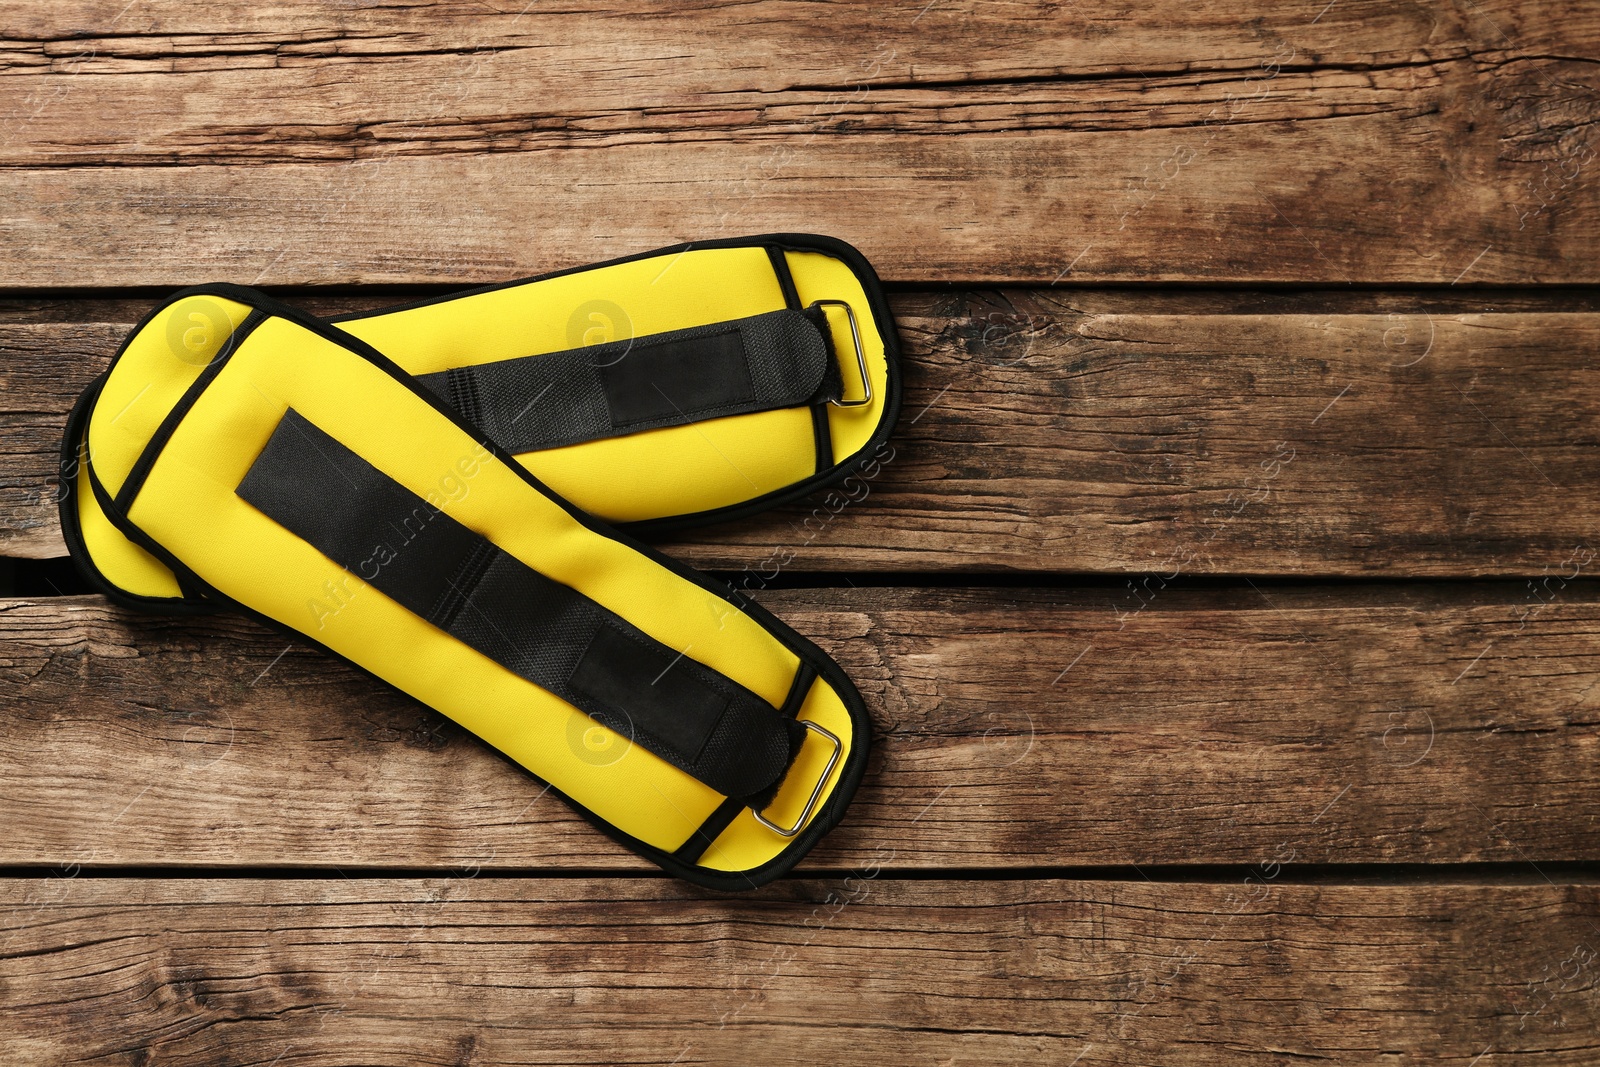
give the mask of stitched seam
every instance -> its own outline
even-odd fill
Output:
[[[500,550],[490,542],[484,540],[476,543],[471,550],[458,565],[426,617],[431,622],[440,629],[448,631],[488,570],[498,556]]]

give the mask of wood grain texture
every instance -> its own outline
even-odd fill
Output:
[[[1491,283],[1593,282],[1600,213],[1593,168],[1600,15],[1582,2],[1291,2],[1263,12],[1238,0],[1148,4],[1013,3],[693,5],[646,14],[602,2],[549,12],[464,6],[109,3],[0,5],[0,61],[11,85],[0,157],[7,207],[0,235],[21,254],[0,259],[0,286],[178,285],[211,278],[274,284],[497,280],[680,240],[784,229],[823,230],[856,242],[892,280],[1051,283],[1059,280]]]
[[[664,881],[477,879],[337,882],[80,880],[3,883],[0,902],[0,1036],[15,1062],[308,1067],[351,1063],[464,1064],[750,1064],[846,1064],[1279,1065],[1291,1063],[1466,1063],[1490,1050],[1498,1062],[1570,1067],[1594,1063],[1600,1015],[1595,983],[1600,890],[1592,885],[1395,887],[1281,884],[1271,867],[1235,885],[1123,884],[1042,880],[1021,884],[876,879],[778,884],[749,899],[718,897]]]
[[[0,0],[0,558],[61,555],[54,505],[57,440],[71,402],[162,290],[211,279],[277,286],[319,314],[382,305],[399,289],[499,281],[692,239],[791,229],[832,233],[858,244],[890,282],[908,348],[905,419],[879,472],[849,490],[665,546],[692,564],[725,572],[840,661],[868,699],[877,746],[846,822],[789,878],[742,897],[677,883],[600,836],[527,774],[454,724],[348,666],[232,616],[182,621],[125,613],[92,596],[0,600],[0,1058],[9,1063],[287,1067],[340,1064],[1190,1064],[1588,1067],[1600,1060],[1600,545],[1600,265],[1600,7],[1571,0],[1383,0],[839,3],[529,4]],[[875,588],[892,574],[909,583],[990,582],[989,588]],[[773,590],[800,575],[846,587]]]
[[[1124,573],[1342,575],[1539,575],[1594,537],[1600,434],[1600,319],[1581,315],[1164,315],[1075,313],[1069,299],[1035,291],[905,299],[898,307],[911,354],[905,412],[890,461],[859,504],[822,496],[808,506],[705,532],[698,543],[675,549],[700,566],[757,572],[775,545],[795,553],[791,564],[819,569],[988,570]]]
[[[906,404],[891,458],[871,480],[755,519],[710,529],[669,548],[690,562],[759,586],[774,571],[1014,571],[1019,572],[1541,577],[1593,542],[1600,504],[1591,489],[1600,475],[1600,314],[1439,311],[1386,298],[1375,312],[1137,311],[1091,294],[1004,290],[899,294],[892,300],[908,347]],[[64,554],[54,506],[58,440],[69,406],[128,330],[133,301],[77,309],[30,305],[0,319],[0,555],[42,557]]]
[[[848,819],[805,861],[809,870],[837,870],[873,862],[900,870],[1258,862],[1292,853],[1297,863],[1591,862],[1600,858],[1600,788],[1590,771],[1600,750],[1600,591],[1584,581],[1532,589],[1507,584],[1383,589],[1103,590],[791,590],[762,599],[841,662],[868,699],[879,743]],[[0,840],[0,865],[315,866],[459,869],[644,869],[642,862],[601,838],[523,772],[441,717],[329,658],[228,616],[193,623],[129,615],[90,598],[0,602],[0,711],[9,727],[0,762],[8,831]]]

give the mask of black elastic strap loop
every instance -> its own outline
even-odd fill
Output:
[[[803,744],[804,728],[736,682],[657,640],[581,593],[534,570],[396,482],[290,408],[236,491],[241,498],[400,605],[516,674],[545,689],[728,797],[769,797]]]
[[[840,386],[827,324],[820,309],[785,309],[744,318],[547,354],[468,366],[419,376],[419,380],[510,453],[523,453],[721,417],[802,405],[837,398]]]

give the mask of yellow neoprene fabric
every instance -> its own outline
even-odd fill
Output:
[[[341,329],[371,344],[408,372],[417,375],[753,315],[785,306],[765,246],[697,249],[645,258],[338,323]],[[720,418],[526,454],[517,458],[553,491],[600,518],[621,523],[705,511],[741,503],[800,482],[815,472],[811,414],[803,407]],[[185,300],[131,342],[129,355],[159,357],[148,393],[133,398],[134,385],[108,382],[96,407],[94,425],[133,400],[132,414],[168,409],[225,337],[213,308],[225,308],[231,329],[249,310],[231,301],[205,296]],[[888,392],[886,349],[865,291],[848,264],[824,252],[784,252],[802,305],[821,299],[846,299],[853,307],[873,382],[871,405],[827,408],[835,463],[864,447],[882,421]],[[79,487],[77,507],[83,539],[90,557],[110,583],[139,596],[176,597],[180,589],[168,570],[109,524],[90,493]],[[847,398],[863,395],[848,320],[835,308],[828,316]],[[89,443],[96,471],[119,482],[133,456],[118,456],[103,429],[91,434]],[[190,350],[183,342],[203,340],[213,347]],[[152,429],[135,417],[133,430]]]
[[[243,341],[176,426],[130,507],[127,518],[220,592],[310,637],[451,717],[622,831],[669,852],[681,845],[723,800],[716,792],[646,750],[614,735],[573,707],[428,624],[245,503],[234,491],[289,406],[393,479],[528,565],[622,615],[652,637],[742,684],[776,707],[783,703],[800,661],[757,621],[714,594],[620,543],[586,527],[400,382],[363,358],[293,322],[270,317]],[[104,396],[130,397],[127,422],[98,407],[90,429],[93,467],[113,496],[164,415],[140,383],[160,383],[169,410],[182,391],[169,386],[192,375],[164,366],[176,358],[164,345],[169,315],[161,314],[134,339],[106,382]],[[777,856],[788,841],[760,827],[747,810],[722,834],[700,863],[715,870],[748,870]],[[832,750],[811,735],[767,815],[783,824],[797,818]],[[800,713],[853,744],[851,716],[829,683],[817,680]],[[602,766],[583,749],[621,751],[620,759]],[[824,795],[831,792],[848,758],[846,751]]]

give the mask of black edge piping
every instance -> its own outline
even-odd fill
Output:
[[[788,264],[782,249],[774,245],[768,244],[766,250],[787,307],[792,310],[801,310],[800,299]]]
[[[142,450],[115,494],[116,507],[124,512],[128,510],[142,488],[156,459],[196,401],[253,331],[268,316],[258,309],[254,309],[224,340],[218,350],[165,416]]]
[[[131,593],[115,585],[100,572],[86,546],[78,516],[77,499],[79,479],[92,477],[86,454],[80,454],[84,426],[97,399],[106,375],[102,374],[91,382],[74,406],[63,437],[59,493],[60,523],[69,554],[80,574],[92,588],[119,606],[149,613],[177,616],[184,616],[216,613],[220,608],[209,601],[178,597],[155,597]]]

